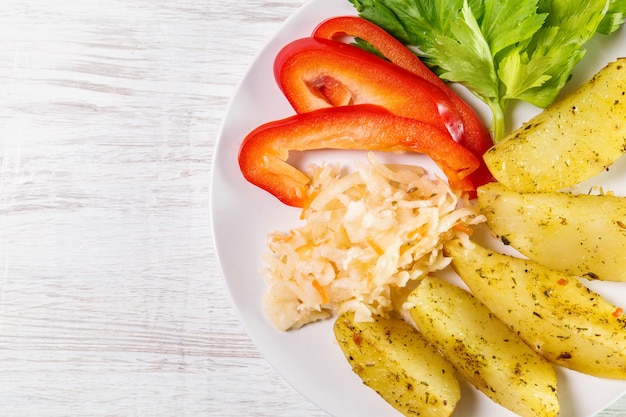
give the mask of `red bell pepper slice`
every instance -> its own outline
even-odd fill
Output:
[[[311,197],[308,189],[310,178],[288,162],[289,152],[319,149],[352,149],[378,151],[405,151],[422,153],[430,156],[446,175],[452,188],[471,192],[474,188],[468,176],[481,164],[476,156],[454,140],[447,131],[415,119],[397,116],[378,106],[370,105],[353,105],[319,109],[261,125],[246,136],[241,146],[238,159],[241,171],[248,181],[272,194],[285,204],[297,207],[306,207]]]
[[[436,85],[445,85],[442,80],[427,67],[418,57],[398,40],[379,26],[365,19],[355,16],[337,16],[326,20],[319,24],[314,30],[312,34],[313,37],[339,41],[342,37],[352,37],[359,38],[369,43],[387,59],[397,65],[408,70],[413,73]]]
[[[483,161],[481,156],[494,144],[491,135],[474,110],[434,73],[409,49],[394,37],[379,26],[365,19],[355,16],[338,16],[326,20],[319,24],[312,33],[313,37],[339,41],[343,37],[357,37],[369,43],[388,60],[439,87],[446,95],[462,119],[464,127],[463,133],[456,139],[481,159],[481,167],[472,175],[476,186],[495,180]]]
[[[280,88],[297,113],[303,113],[322,108],[342,105],[369,104],[378,105],[399,116],[413,118],[447,130],[457,139],[464,129],[462,119],[445,94],[431,83],[388,61],[354,46],[335,41],[310,37],[294,41],[284,47],[277,55],[274,66],[275,77]]]

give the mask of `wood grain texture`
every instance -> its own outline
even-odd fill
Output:
[[[209,204],[210,167],[220,123],[239,80],[265,42],[303,1],[119,0],[8,0],[0,2],[0,309],[0,416],[250,416],[319,417],[327,416],[286,384],[267,364],[246,335],[229,300],[215,258],[211,240]],[[620,402],[600,416],[626,416],[626,401]]]

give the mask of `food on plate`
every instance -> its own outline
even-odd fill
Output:
[[[455,376],[456,371],[416,330],[412,325],[399,318],[384,318],[377,316],[366,322],[354,320],[354,312],[345,312],[338,316],[334,325],[334,333],[337,341],[354,372],[362,379],[363,383],[373,389],[391,405],[406,416],[446,417],[451,415],[461,396],[459,383]]]
[[[349,0],[362,17],[379,25],[404,44],[415,48],[416,52],[429,67],[445,81],[462,84],[489,106],[493,114],[492,131],[496,142],[502,140],[507,132],[505,112],[512,100],[522,100],[543,108],[552,102],[569,79],[573,68],[583,56],[585,43],[599,30],[603,33],[614,32],[623,22],[623,15],[626,11],[626,3],[619,0],[612,1],[609,8],[606,0],[582,2],[575,0],[560,1],[514,0],[471,2],[460,0]]]
[[[472,178],[475,187],[493,180],[481,157],[493,143],[488,132],[478,117],[467,105],[462,106],[460,98],[447,87],[432,83],[432,77],[426,79],[376,55],[349,44],[320,37],[324,32],[314,32],[314,37],[298,39],[285,46],[277,55],[274,68],[275,78],[281,90],[297,113],[304,113],[328,107],[367,104],[383,107],[395,115],[419,120],[448,131],[453,139],[476,155],[481,167]]]
[[[432,84],[436,77],[421,65],[422,73],[428,74],[428,80],[383,58],[352,45],[332,39],[339,23],[379,37],[385,45],[393,45],[395,55],[406,53],[388,34],[373,25],[358,18],[331,21],[332,29],[322,24],[311,36],[293,41],[281,49],[275,58],[274,72],[277,83],[297,114],[280,120],[268,122],[256,128],[245,137],[241,145],[238,159],[241,171],[246,180],[272,194],[285,204],[304,208],[310,200],[310,179],[301,171],[287,162],[290,151],[302,151],[315,149],[346,149],[376,151],[405,151],[425,153],[437,163],[447,177],[452,188],[465,192],[473,199],[477,186],[494,180],[481,157],[492,144],[489,134],[471,108],[442,83]]]
[[[607,169],[626,152],[626,58],[620,58],[600,70],[593,78],[571,93],[554,103],[515,131],[505,140],[497,144],[484,154],[484,160],[496,179],[515,191],[524,192],[537,192],[558,190],[577,184],[594,176]]]
[[[439,278],[426,277],[408,297],[407,304],[410,308],[410,314],[421,334],[443,354],[469,382],[494,401],[521,416],[558,416],[559,407],[556,372],[550,363],[525,344],[507,325],[497,319],[491,311],[470,293]]]
[[[356,104],[372,104],[380,106],[396,115],[416,119],[449,131],[452,137],[462,134],[462,120],[442,90],[420,77],[415,76],[402,68],[376,55],[349,44],[321,38],[306,37],[290,42],[279,51],[274,62],[274,71],[277,84],[296,112],[304,113],[323,108]]]
[[[460,397],[459,384],[448,358],[470,382],[492,399],[521,416],[556,416],[559,411],[556,374],[550,362],[599,377],[626,379],[626,319],[622,310],[585,287],[574,275],[626,281],[620,268],[625,234],[622,198],[610,196],[573,196],[555,192],[605,170],[626,150],[625,57],[610,65],[572,95],[552,103],[585,51],[581,47],[595,32],[610,33],[623,24],[624,0],[556,3],[536,0],[489,2],[394,0],[384,14],[376,4],[391,4],[391,0],[351,1],[366,18],[374,15],[405,36],[398,41],[382,28],[354,15],[331,18],[318,25],[310,37],[292,41],[277,54],[273,71],[279,87],[297,114],[259,126],[243,139],[238,160],[244,177],[288,205],[301,208],[302,225],[287,232],[270,232],[261,272],[269,287],[264,296],[264,311],[278,330],[287,331],[336,315],[334,335],[356,374],[404,415],[451,415]],[[433,159],[448,179],[432,178],[421,167],[382,164],[369,152],[369,162],[357,161],[354,172],[327,163],[301,170],[289,161],[291,151],[338,149],[423,153]],[[492,127],[498,140],[505,136],[504,113],[510,101],[521,99],[547,109],[497,146],[475,112],[438,77],[465,84],[495,112]],[[502,240],[542,262],[501,255],[471,242],[472,227],[486,221],[473,198],[478,188],[489,224]],[[436,35],[415,53],[404,46],[421,37],[397,10],[427,26]],[[430,273],[447,268],[451,263],[473,293],[434,277]],[[595,197],[608,205],[603,214],[618,213],[600,226],[601,216],[588,217]],[[575,246],[562,257],[557,239],[564,239]],[[564,162],[550,165],[548,179],[540,176],[546,161]],[[560,259],[566,264],[559,273],[552,262]],[[451,12],[457,19],[439,19]],[[538,194],[547,183],[550,193]]]
[[[504,322],[530,346],[551,362],[587,374],[603,378],[626,379],[626,318],[621,307],[615,306],[585,286],[574,276],[551,269],[536,262],[499,253],[470,241],[448,241],[445,246],[446,253],[452,257],[452,265],[474,295],[485,304],[494,315]]]
[[[478,188],[478,202],[490,228],[505,244],[510,245],[524,255],[548,267],[590,279],[597,279],[611,281],[626,281],[626,197],[605,194],[597,195],[586,194],[580,195],[558,192],[534,193],[519,193],[511,190],[499,183],[491,183]]]
[[[341,41],[345,38],[353,38],[354,44],[366,49],[373,48],[373,52],[379,54],[393,63],[409,71],[431,83],[440,87],[445,87],[444,92],[449,90],[448,86],[417,57],[414,53],[381,27],[365,19],[355,16],[348,15],[332,17],[323,21],[313,30],[312,37]]]
[[[370,105],[354,105],[320,109],[262,125],[246,136],[240,148],[239,163],[241,171],[247,180],[272,194],[285,204],[300,207],[307,206],[314,190],[310,190],[311,180],[304,172],[286,162],[290,151],[302,151],[318,149],[365,149],[373,151],[418,152],[430,156],[444,172],[453,188],[468,191],[474,188],[469,176],[480,165],[475,155],[452,139],[446,131],[415,119],[396,116],[381,107]]]
[[[400,165],[386,165],[378,161],[370,154],[369,162],[357,161],[355,171],[342,176],[339,167],[330,165],[312,168],[313,185],[316,191],[307,209],[302,212],[304,224],[287,232],[274,232],[269,235],[262,273],[268,284],[264,305],[267,315],[279,330],[295,329],[314,321],[330,317],[339,311],[354,311],[357,321],[371,320],[372,315],[384,315],[393,310],[393,298],[395,291],[420,280],[430,272],[445,268],[450,262],[441,252],[444,241],[459,236],[466,236],[472,232],[471,226],[484,222],[476,205],[452,191],[445,180],[430,177],[420,167]]]
[[[463,123],[463,132],[455,139],[461,144],[477,156],[482,162],[478,170],[471,174],[475,184],[484,184],[494,179],[482,160],[482,156],[494,143],[486,126],[471,107],[433,72],[410,50],[390,34],[379,26],[357,16],[338,16],[325,20],[315,28],[312,37],[342,41],[341,40],[352,37],[358,45],[371,45],[375,51],[393,63],[411,72],[429,82],[442,90],[458,113]]]

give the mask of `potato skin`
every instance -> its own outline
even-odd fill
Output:
[[[553,363],[587,374],[603,378],[626,379],[626,318],[622,309],[613,305],[583,285],[575,276],[564,274],[532,261],[498,253],[476,244],[464,246],[460,241],[454,240],[445,245],[445,252],[452,257],[452,266],[477,298],[481,300],[497,317],[504,322],[538,353]]]
[[[553,417],[558,415],[559,409],[556,372],[550,363],[536,353],[503,323],[496,317],[471,293],[438,278],[426,277],[408,298],[407,302],[412,305],[410,313],[420,331],[431,343],[437,347],[469,382],[497,403],[521,416],[528,417]]]
[[[478,202],[489,226],[505,244],[510,245],[524,255],[548,267],[590,279],[626,282],[626,197],[607,195],[576,195],[560,192],[538,193],[518,193],[509,189],[500,183],[491,183],[478,188]]]
[[[392,406],[406,416],[447,417],[452,414],[461,396],[459,383],[455,375],[456,371],[417,331],[413,326],[402,319],[375,317],[373,322],[355,322],[353,312],[346,312],[338,316],[334,325],[335,337],[354,371],[366,385],[373,389]]]
[[[626,152],[626,58],[619,58],[598,72],[593,78],[570,94],[558,100],[486,152],[483,157],[490,171],[497,180],[512,189],[520,192],[553,191],[577,184],[594,176],[605,170]]]

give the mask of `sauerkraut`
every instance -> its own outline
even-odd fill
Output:
[[[356,161],[356,171],[343,175],[337,166],[316,166],[311,170],[313,199],[302,215],[303,225],[287,232],[273,232],[268,235],[267,248],[263,258],[265,264],[261,271],[269,287],[264,298],[264,307],[268,316],[279,330],[296,329],[308,323],[327,318],[347,310],[355,312],[356,321],[371,320],[373,314],[386,316],[394,307],[393,299],[394,293],[420,280],[430,273],[447,267],[451,261],[442,254],[443,242],[454,237],[470,233],[471,227],[485,220],[473,204],[450,189],[445,179],[429,177],[421,167],[402,165],[384,165],[369,153],[367,161]]]

